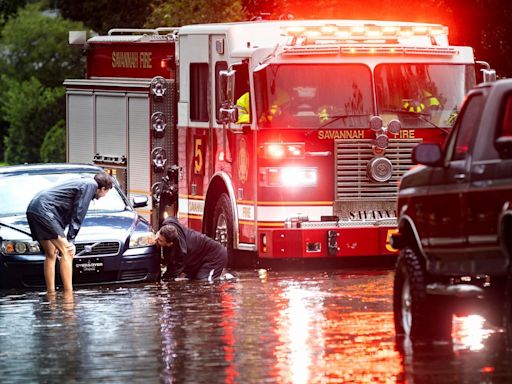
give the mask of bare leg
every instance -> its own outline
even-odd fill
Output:
[[[61,256],[60,263],[60,274],[63,285],[64,292],[73,292],[72,281],[72,275],[73,259],[74,253],[70,250],[71,244],[67,240],[67,239],[59,236],[57,239],[52,239],[51,241],[54,246],[58,249]]]
[[[48,294],[51,294],[55,292],[55,274],[56,252],[57,250],[50,240],[41,240],[40,243],[45,253],[44,270],[45,281],[47,289]]]

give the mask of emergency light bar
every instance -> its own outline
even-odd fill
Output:
[[[423,55],[446,56],[450,56],[457,55],[459,51],[452,47],[437,47],[433,46],[423,47],[419,46],[413,47],[409,47],[389,45],[372,45],[342,44],[344,45],[330,46],[325,46],[321,45],[317,46],[310,45],[306,46],[298,46],[288,47],[284,50],[283,55],[310,55],[314,54],[321,55],[336,55],[340,54],[347,55]]]
[[[305,45],[304,39],[307,42],[319,40],[332,40],[336,41],[343,40],[378,40],[382,41],[397,40],[405,38],[425,37],[431,39],[434,45],[438,37],[447,41],[448,31],[448,27],[436,24],[414,24],[410,25],[400,24],[395,25],[391,24],[384,24],[380,25],[368,23],[363,24],[347,25],[328,24],[324,25],[302,26],[298,25],[283,27],[284,33],[293,39],[290,45],[296,45],[298,41]]]

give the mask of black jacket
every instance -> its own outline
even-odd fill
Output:
[[[27,212],[33,213],[43,217],[52,217],[64,228],[69,225],[67,236],[68,241],[73,241],[77,234],[88,209],[90,202],[94,198],[98,188],[98,184],[90,176],[71,180],[42,191],[37,194],[28,205]]]
[[[178,234],[178,244],[174,244],[173,248],[168,248],[164,247],[164,256],[166,260],[170,276],[177,276],[183,272],[190,278],[195,278],[198,271],[205,262],[226,258],[226,250],[221,244],[207,236],[196,231],[188,228],[179,223],[175,217],[169,217],[163,221],[162,225],[170,224],[176,227]]]

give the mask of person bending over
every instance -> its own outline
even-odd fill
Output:
[[[44,269],[45,281],[48,293],[55,293],[55,270],[57,251],[60,255],[60,275],[65,293],[73,291],[72,282],[72,262],[75,252],[74,240],[78,233],[92,199],[98,199],[106,195],[112,187],[112,178],[104,172],[99,172],[93,177],[84,177],[71,180],[42,191],[35,195],[29,204],[26,213],[28,222],[33,240],[39,242],[45,254]],[[69,225],[67,235],[65,238],[64,230]]]

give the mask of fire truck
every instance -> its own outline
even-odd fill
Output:
[[[146,195],[150,203],[142,213],[157,227],[166,216],[175,216],[184,224],[224,243],[232,260],[247,251],[259,258],[336,258],[352,256],[394,255],[389,240],[397,225],[396,199],[399,179],[411,166],[411,149],[422,141],[443,142],[466,92],[475,85],[480,65],[485,76],[493,74],[486,62],[476,62],[471,47],[450,46],[447,27],[435,24],[354,20],[285,20],[191,25],[177,28],[137,29],[111,29],[107,35],[85,39],[83,34],[70,33],[70,43],[82,45],[86,62],[85,78],[65,80],[67,103],[67,162],[96,163],[115,175],[129,196]]]

